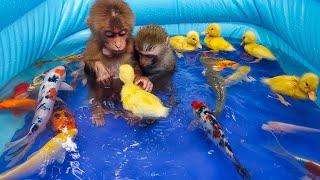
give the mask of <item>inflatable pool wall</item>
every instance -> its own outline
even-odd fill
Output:
[[[152,23],[160,24],[164,26],[170,34],[182,34],[191,29],[203,31],[207,24],[211,22],[219,22],[222,26],[223,36],[239,39],[245,30],[250,29],[255,31],[259,34],[258,41],[272,48],[276,53],[280,64],[287,73],[299,75],[308,70],[320,74],[320,63],[318,59],[320,43],[320,24],[318,18],[318,13],[320,9],[320,2],[316,0],[302,0],[298,1],[290,0],[200,0],[194,3],[186,0],[127,0],[136,14],[136,26]],[[86,41],[90,34],[86,25],[86,18],[93,0],[36,0],[32,1],[2,0],[0,7],[1,19],[6,19],[0,23],[0,87],[4,86],[10,79],[38,60],[59,56],[83,50]]]

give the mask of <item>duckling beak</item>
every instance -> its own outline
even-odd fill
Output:
[[[201,43],[198,43],[197,45],[198,49],[202,49],[202,47]]]
[[[316,101],[317,99],[317,97],[315,91],[312,91],[308,93],[309,99],[312,101]]]
[[[205,35],[209,34],[205,31],[201,32],[201,35]]]

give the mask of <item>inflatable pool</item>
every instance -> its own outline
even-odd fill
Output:
[[[320,128],[320,122],[316,120],[320,115],[319,102],[299,101],[290,99],[291,107],[286,107],[279,103],[268,89],[260,83],[260,79],[286,73],[300,75],[308,71],[320,75],[320,64],[318,58],[320,43],[320,25],[317,18],[320,5],[319,1],[268,0],[264,1],[254,0],[200,0],[196,2],[171,0],[153,1],[145,0],[135,1],[128,1],[136,16],[136,29],[145,24],[160,24],[172,35],[185,34],[190,30],[203,31],[209,23],[216,22],[223,28],[222,35],[231,41],[238,50],[232,54],[221,53],[217,56],[237,61],[241,64],[247,64],[243,49],[239,46],[242,35],[247,29],[257,32],[259,42],[271,48],[277,57],[277,62],[263,62],[251,66],[252,70],[250,75],[257,80],[251,83],[243,82],[228,88],[228,96],[224,111],[218,120],[223,126],[230,143],[238,158],[248,170],[254,179],[298,179],[308,174],[304,166],[285,155],[271,151],[269,146],[279,146],[279,141],[290,153],[319,163],[320,155],[314,150],[320,147],[317,133],[284,134],[275,137],[261,129],[261,125],[270,120],[279,121],[316,128]],[[202,76],[203,65],[197,60],[191,63],[177,58],[177,71],[173,79],[177,89],[177,97],[180,101],[167,119],[147,128],[131,127],[122,119],[117,120],[108,116],[107,126],[98,129],[91,124],[91,115],[88,105],[86,88],[78,88],[73,93],[65,92],[61,95],[75,116],[78,124],[77,148],[76,152],[68,153],[63,164],[55,163],[47,167],[45,175],[41,178],[50,179],[142,179],[156,178],[165,179],[173,178],[194,179],[241,179],[227,158],[199,131],[192,131],[187,128],[194,116],[190,104],[192,100],[205,100],[213,110],[216,99],[215,93],[207,86],[206,78]],[[1,6],[0,39],[0,99],[10,96],[13,87],[19,82],[29,81],[35,76],[57,65],[51,64],[38,68],[30,65],[36,62],[82,52],[90,35],[86,23],[86,19],[93,0],[37,0],[32,2],[12,0],[2,0]],[[23,133],[18,130],[31,121],[29,116],[13,116],[11,112],[0,112],[0,149],[16,135]],[[54,135],[49,131],[44,133],[35,144],[28,155],[38,150]],[[0,172],[7,171],[6,164],[1,157],[0,162]],[[34,175],[30,177],[36,179],[41,176]],[[165,98],[163,94],[158,95]]]

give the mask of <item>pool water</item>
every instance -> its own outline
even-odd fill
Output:
[[[77,151],[67,153],[65,161],[62,165],[55,163],[47,168],[47,172],[44,179],[241,179],[231,162],[226,157],[206,136],[201,130],[190,131],[188,125],[194,118],[190,104],[194,100],[201,100],[205,102],[214,110],[216,95],[208,85],[206,78],[202,74],[203,68],[196,53],[187,53],[183,59],[177,59],[177,70],[173,78],[178,103],[171,111],[169,117],[153,125],[146,127],[130,127],[123,118],[115,119],[111,116],[106,116],[106,126],[98,128],[91,123],[91,114],[87,100],[88,90],[79,84],[74,92],[60,92],[59,96],[66,102],[76,118],[79,132],[75,141],[78,147]],[[241,82],[227,88],[227,97],[224,111],[218,118],[236,155],[244,167],[248,169],[254,179],[298,179],[306,175],[302,166],[285,157],[270,151],[270,147],[278,148],[274,137],[268,132],[262,130],[261,125],[269,120],[278,121],[319,128],[320,109],[315,103],[308,101],[299,101],[285,96],[292,106],[286,107],[280,103],[265,85],[260,82],[261,78],[284,74],[278,62],[264,61],[258,64],[248,64],[252,59],[237,45],[238,51],[230,53],[221,53],[215,56],[237,61],[242,65],[250,65],[252,70],[249,75],[257,80],[252,82]],[[320,161],[320,155],[317,150],[320,146],[318,133],[299,133],[297,134],[281,134],[277,136],[282,146],[295,155],[316,161]],[[37,150],[51,138],[55,135],[50,128],[37,139],[28,155]],[[22,130],[17,132],[16,136],[22,135],[30,126],[32,114],[28,114],[25,118],[25,126]],[[5,163],[2,156],[0,163],[0,172],[6,171]],[[232,73],[229,69],[221,73],[225,75]],[[157,94],[165,100],[167,96],[163,93]],[[16,119],[6,119],[6,121],[17,123]],[[29,179],[38,179],[40,176],[34,175]],[[0,114],[0,120],[5,115]],[[194,61],[189,59],[196,57]],[[70,76],[66,80],[70,82]],[[0,134],[5,137],[8,134]]]

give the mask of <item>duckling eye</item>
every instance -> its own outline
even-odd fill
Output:
[[[307,88],[309,85],[307,82],[306,84]]]
[[[211,28],[211,30],[214,30],[214,28]]]
[[[193,38],[191,39],[195,41],[197,39]]]

